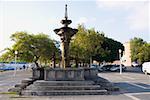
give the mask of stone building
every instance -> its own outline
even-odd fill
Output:
[[[122,45],[124,45],[124,51],[122,59],[122,64],[124,64],[126,66],[131,66],[131,53],[130,46],[130,42],[126,42]]]

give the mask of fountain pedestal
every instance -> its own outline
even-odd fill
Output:
[[[76,69],[72,68],[67,68],[63,69],[59,68],[54,68],[56,69],[45,69],[45,73],[44,80],[49,81],[72,81],[72,80],[74,81],[77,80],[75,81],[84,80],[84,69],[82,68],[74,68]]]
[[[33,78],[37,79],[38,80],[53,81],[76,81],[87,80],[92,79],[97,77],[98,71],[97,69],[93,68],[64,68],[66,69],[58,68],[44,68],[46,69],[40,68],[42,69],[33,69]]]

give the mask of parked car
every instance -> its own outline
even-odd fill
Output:
[[[110,71],[110,69],[114,66],[110,64],[108,65],[102,65],[101,68],[103,71]]]
[[[132,65],[130,66],[135,67],[139,67],[141,65],[136,62],[132,62]]]
[[[100,72],[104,71],[103,70],[102,68],[101,70],[101,67],[97,65],[93,64],[92,63],[91,68],[95,68]]]
[[[150,62],[146,62],[142,64],[142,71],[146,74],[150,74]]]
[[[0,67],[1,72],[2,71],[13,70],[14,70],[14,67],[8,66],[4,66]]]
[[[0,63],[0,67],[2,67],[6,65],[4,63]]]
[[[120,65],[113,65],[110,69],[110,71],[114,72],[115,71],[120,71]],[[126,68],[122,63],[122,71],[125,71],[126,69]]]

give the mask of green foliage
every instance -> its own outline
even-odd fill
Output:
[[[123,51],[124,50],[124,46],[119,42],[107,37],[106,36],[102,45],[102,47],[104,50],[104,54],[102,56],[102,60],[104,60],[108,62],[111,62],[115,60],[118,60],[119,56],[119,52],[118,54],[119,51],[117,50],[121,49]]]
[[[138,55],[139,61],[141,63],[150,61],[150,44],[146,43],[140,48]]]
[[[7,51],[5,53],[0,56],[0,62],[10,62],[15,60],[14,56],[15,58],[15,50],[11,48],[5,48],[4,51]]]
[[[143,62],[150,61],[150,43],[146,43],[145,41],[142,40],[144,39],[138,38],[135,37],[133,40],[132,38],[130,42],[131,50],[131,60],[134,61],[138,61],[141,65]]]
[[[75,60],[77,67],[79,62],[89,63],[91,58],[94,60],[101,61],[99,62],[105,61],[110,62],[115,60],[119,58],[118,55],[118,50],[121,49],[123,50],[124,49],[122,44],[119,42],[107,37],[105,37],[104,32],[96,32],[95,29],[86,29],[83,25],[79,25],[78,28],[78,32],[73,38],[70,45],[70,53],[71,58]],[[55,46],[54,42],[56,42],[47,37],[49,36],[42,33],[36,35],[32,34],[28,34],[27,32],[15,32],[11,37],[11,39],[16,43],[12,46],[13,47],[8,49],[8,52],[2,55],[1,60],[8,61],[10,61],[14,59],[14,53],[17,49],[18,52],[17,59],[21,61],[31,62],[35,62],[36,63],[39,61],[43,63],[48,63],[56,54],[56,58],[60,58],[60,52]],[[146,59],[148,58],[143,58]]]
[[[131,60],[133,61],[137,61],[141,64],[146,61],[150,61],[150,51],[149,53],[150,48],[150,44],[149,44],[144,41],[142,40],[144,39],[138,38],[134,37],[136,38],[130,40],[131,52]]]
[[[123,50],[124,49],[122,44],[121,43],[109,38],[105,37],[103,32],[97,32],[93,29],[91,29],[87,30],[83,25],[79,25],[78,28],[78,32],[74,37],[71,43],[71,57],[76,60],[76,64],[78,61],[87,62],[89,63],[91,57],[93,60],[102,61],[113,61],[117,59],[118,59],[118,50],[121,49]]]
[[[15,42],[11,49],[9,49],[9,51],[3,55],[2,55],[1,59],[6,60],[9,56],[14,57],[14,52],[17,51],[18,51],[17,58],[18,60],[23,61],[29,62],[33,62],[37,63],[37,61],[43,62],[47,63],[46,62],[50,61],[50,58],[51,60],[53,54],[57,51],[58,51],[53,42],[48,36],[49,35],[46,35],[42,33],[40,33],[36,35],[32,34],[28,34],[27,32],[17,32],[13,34],[12,33],[11,39]]]

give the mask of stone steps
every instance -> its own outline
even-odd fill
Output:
[[[61,90],[47,91],[31,91],[27,90],[29,91],[25,90],[21,92],[23,93],[20,95],[34,96],[53,96],[68,95],[106,95],[110,93],[106,90]]]
[[[100,86],[101,85],[96,85],[94,81],[51,81],[37,80],[39,81],[35,81],[32,85],[26,87],[26,89],[22,90],[21,95],[34,96],[46,96],[57,95],[55,96],[62,95],[98,95],[107,94],[110,92],[108,91]]]
[[[29,86],[25,89],[27,90],[31,90],[29,89],[36,90],[98,90],[102,88],[98,85],[89,85],[81,86],[83,85],[77,86],[36,86],[33,85]]]
[[[49,81],[39,80],[33,83],[35,84],[33,85],[38,86],[76,86],[85,85],[83,86],[88,85],[92,85],[95,83],[92,81]]]

